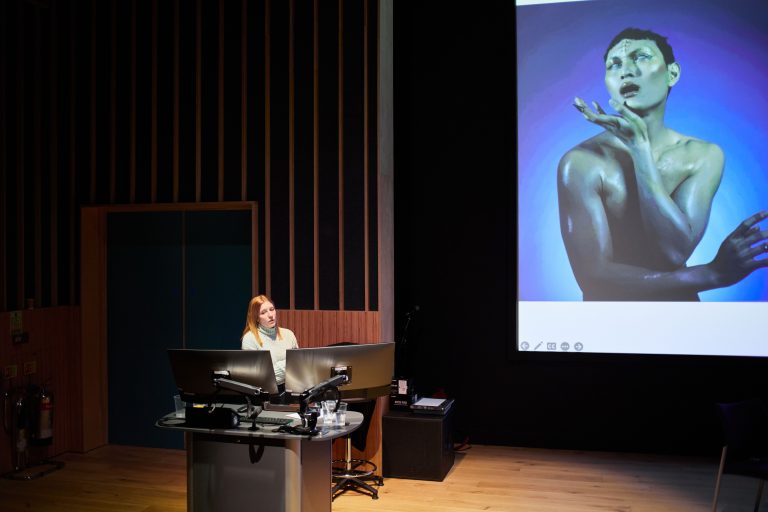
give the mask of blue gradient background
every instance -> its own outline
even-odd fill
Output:
[[[724,178],[714,200],[710,221],[703,240],[687,263],[693,265],[711,261],[723,239],[745,218],[768,207],[768,40],[768,3],[763,0],[676,0],[650,1],[596,0],[592,1],[517,7],[518,99],[518,180],[519,300],[540,301],[580,301],[583,297],[573,276],[559,230],[556,171],[560,157],[572,147],[602,130],[584,119],[572,105],[575,95],[589,103],[596,99],[604,108],[610,109],[604,83],[603,53],[614,36],[626,27],[648,28],[668,37],[681,68],[681,79],[673,88],[667,106],[666,125],[682,133],[716,143],[723,149],[726,159]],[[768,269],[760,269],[735,286],[700,293],[702,301],[752,301],[768,299]]]

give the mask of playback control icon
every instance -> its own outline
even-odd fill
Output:
[[[521,351],[536,351],[545,349],[547,351],[558,351],[567,352],[572,349],[578,352],[584,351],[584,346],[582,342],[577,342],[572,345],[568,342],[562,342],[559,344],[556,342],[538,342],[535,346],[531,347],[531,344],[527,341],[522,341],[519,346]]]

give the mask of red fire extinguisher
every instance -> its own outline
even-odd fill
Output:
[[[31,385],[28,391],[30,413],[28,419],[30,444],[37,446],[43,446],[52,444],[53,434],[53,400],[51,394],[43,388]]]
[[[38,412],[36,424],[34,426],[33,443],[36,445],[48,445],[52,443],[53,437],[53,399],[51,394],[43,388],[41,388],[38,397]]]

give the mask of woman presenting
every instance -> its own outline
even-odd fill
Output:
[[[286,350],[299,348],[295,335],[291,330],[279,327],[277,323],[277,311],[272,301],[266,295],[258,295],[249,302],[245,327],[241,342],[241,349],[246,350],[266,350],[270,351],[278,387],[278,391],[282,393],[285,389]]]

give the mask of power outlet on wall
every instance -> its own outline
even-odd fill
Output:
[[[26,375],[30,375],[36,373],[37,371],[36,361],[32,360],[34,361],[30,361],[24,362],[23,367],[23,373],[26,377]]]
[[[29,343],[29,337],[27,332],[20,332],[12,335],[12,340],[13,344]]]
[[[8,365],[4,367],[4,370],[3,375],[5,379],[11,379],[17,377],[17,365]]]

